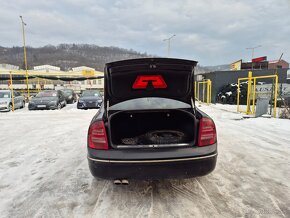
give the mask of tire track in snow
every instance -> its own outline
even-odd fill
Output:
[[[157,186],[155,181],[152,181],[151,184],[152,189],[151,200],[151,206],[149,216],[149,218],[160,217],[162,217],[162,210],[161,212],[159,207],[158,209],[158,205],[157,202],[154,201],[158,201],[154,198],[156,198],[156,194],[158,191]]]
[[[272,202],[275,208],[281,213],[283,217],[287,217],[285,215],[279,206],[275,199],[272,195],[268,194],[268,195]]]
[[[92,212],[92,217],[96,216],[97,218],[98,214],[99,213],[97,213],[99,209],[100,203],[102,200],[102,196],[105,190],[106,191],[108,189],[109,181],[106,181],[97,198],[97,202],[96,200],[95,205]]]
[[[197,182],[199,186],[203,192],[206,198],[210,203],[217,213],[219,214],[219,211],[218,210],[213,203],[210,198],[207,192],[203,187],[200,182],[199,182],[197,178],[194,179],[197,181]]]
[[[70,167],[65,167],[63,168],[67,171],[58,171],[51,175],[50,178],[43,182],[41,186],[39,187],[28,196],[24,196],[26,197],[24,202],[19,202],[20,204],[10,212],[11,216],[14,217],[22,217],[24,213],[26,218],[27,217],[31,217],[36,215],[44,206],[44,210],[47,206],[47,203],[51,203],[46,201],[47,200],[51,200],[52,194],[54,199],[57,194],[57,191],[60,186],[64,182],[64,178],[67,179],[71,173],[71,172],[67,170],[72,168],[76,169],[79,168],[81,164],[82,164],[86,161],[84,160],[80,159],[78,160],[74,160],[74,167],[68,168]],[[57,208],[52,209],[48,206],[50,208],[49,212],[50,216],[54,216],[55,214],[54,213],[58,214],[58,212]],[[70,163],[71,164],[70,162],[66,161],[66,163]],[[54,163],[58,165],[58,162]]]

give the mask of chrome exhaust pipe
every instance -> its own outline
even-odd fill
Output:
[[[123,184],[121,185],[129,185],[129,181],[126,179],[122,179],[121,183]]]
[[[118,185],[122,184],[121,180],[117,179],[116,179],[112,182],[116,185]]]

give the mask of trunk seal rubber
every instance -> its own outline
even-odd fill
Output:
[[[90,160],[95,162],[110,163],[130,163],[134,164],[143,163],[159,163],[174,162],[187,161],[194,160],[198,160],[205,159],[217,156],[217,153],[213,154],[204,156],[197,157],[185,158],[169,159],[151,160],[113,160],[97,159],[89,157],[86,157]]]

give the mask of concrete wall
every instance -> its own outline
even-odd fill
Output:
[[[223,86],[229,84],[238,82],[238,78],[243,78],[248,76],[248,70],[242,70],[238,71],[217,71],[209,73],[203,75],[205,79],[210,79],[212,82],[212,102],[215,103],[217,93],[218,93]],[[289,69],[278,69],[279,83],[290,83],[290,82],[289,78],[287,81],[287,70]],[[273,75],[275,71],[273,70],[253,70],[253,76],[258,76]],[[261,80],[256,80],[260,82],[272,83],[272,79],[259,79]],[[197,74],[196,76],[195,74],[195,82],[196,80]]]

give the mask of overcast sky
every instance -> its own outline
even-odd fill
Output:
[[[69,0],[0,0],[0,46],[22,46],[21,25],[19,15],[22,15],[27,24],[26,29],[27,45],[35,47],[49,44],[56,45],[62,43],[87,43],[102,46],[116,46],[160,56],[167,56],[167,44],[162,40],[176,34],[171,43],[171,56],[181,58],[198,60],[201,65],[213,65],[229,63],[239,59],[249,60],[251,56],[251,51],[245,48],[260,45],[263,46],[255,50],[255,56],[268,56],[268,59],[278,59],[282,52],[284,52],[283,58],[290,61],[290,0],[174,0]]]

